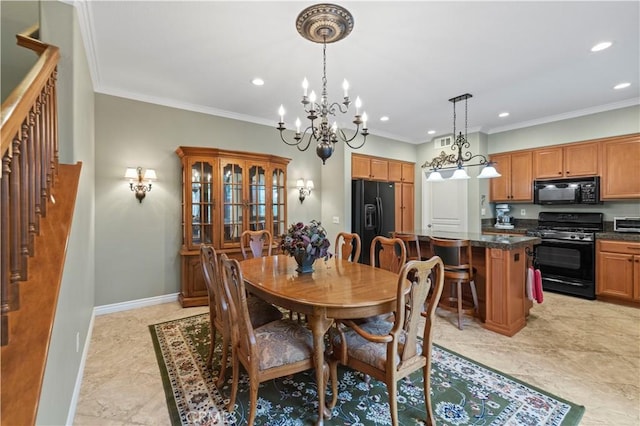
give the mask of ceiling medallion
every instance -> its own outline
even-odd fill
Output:
[[[340,6],[332,4],[316,4],[305,9],[297,16],[296,25],[297,31],[306,39],[318,43],[332,43],[340,40],[346,37],[352,31],[354,23],[353,17],[350,12]]]

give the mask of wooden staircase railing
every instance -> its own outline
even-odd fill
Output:
[[[40,220],[46,216],[48,203],[52,202],[51,191],[58,169],[58,127],[56,84],[57,66],[60,54],[57,47],[45,44],[30,36],[38,29],[33,28],[17,36],[19,45],[31,49],[39,55],[39,59],[23,80],[2,104],[0,130],[2,159],[0,181],[0,310],[1,317],[0,340],[2,346],[10,343],[9,313],[20,308],[20,282],[28,280],[29,275],[28,263],[35,251],[35,238],[40,232]]]

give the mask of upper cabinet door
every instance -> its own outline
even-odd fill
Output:
[[[601,197],[603,200],[612,199],[623,199],[640,198],[640,134],[633,134],[635,135],[626,136],[603,142],[600,161],[601,161]]]
[[[510,154],[495,154],[490,156],[490,160],[495,163],[495,168],[501,175],[501,177],[490,179],[490,197],[491,201],[510,201],[511,191],[511,158]]]
[[[538,149],[533,152],[533,176],[535,179],[558,178],[563,176],[563,148],[559,147],[550,147],[552,148]]]
[[[599,166],[598,162],[599,156],[599,151],[600,143],[594,143],[575,144],[564,147],[564,176],[568,177],[577,176],[594,176],[599,174]]]
[[[513,153],[511,156],[511,201],[533,201],[532,164],[532,154],[528,151]]]

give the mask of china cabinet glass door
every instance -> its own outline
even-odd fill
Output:
[[[275,167],[272,171],[272,233],[275,238],[285,233],[287,224],[285,223],[286,219],[286,194],[285,190],[286,178],[285,170],[282,168]]]
[[[241,234],[243,230],[243,215],[246,202],[243,196],[243,177],[244,169],[243,164],[235,163],[223,163],[222,172],[222,178],[223,182],[222,189],[222,200],[223,226],[224,230],[223,235],[223,245],[230,244],[239,243]]]
[[[266,229],[267,217],[267,196],[266,179],[267,181],[266,168],[264,165],[251,165],[249,169],[248,200],[247,206],[248,210],[248,229],[253,231]]]
[[[212,244],[213,240],[213,203],[214,175],[213,164],[205,161],[194,161],[191,165],[191,195],[190,199],[191,209],[191,231],[189,237],[189,245],[193,247],[202,244]]]

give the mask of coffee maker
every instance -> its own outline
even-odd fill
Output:
[[[496,204],[496,222],[494,226],[495,228],[506,229],[514,229],[513,221],[513,217],[508,215],[510,208],[508,204]]]

